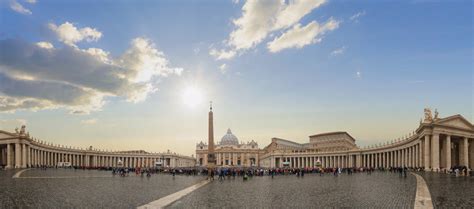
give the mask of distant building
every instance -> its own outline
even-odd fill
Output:
[[[259,151],[262,151],[258,148],[258,144],[253,140],[249,142],[245,143],[240,143],[237,137],[228,128],[227,132],[215,146],[216,166],[231,166],[244,167],[257,166],[258,158]],[[207,166],[207,155],[208,145],[201,141],[201,142],[196,145],[196,155],[199,166]]]

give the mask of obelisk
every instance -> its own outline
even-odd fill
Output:
[[[208,174],[210,177],[211,173],[211,170],[213,170],[215,166],[216,160],[215,161],[214,145],[214,141],[213,122],[212,101],[211,100],[210,104],[210,108],[208,122]]]

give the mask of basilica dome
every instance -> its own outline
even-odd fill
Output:
[[[232,133],[230,129],[228,129],[226,134],[221,138],[220,144],[223,145],[238,145],[239,141],[238,143],[238,138],[234,135]]]

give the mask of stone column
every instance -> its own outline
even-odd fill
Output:
[[[368,155],[364,154],[362,156],[362,167],[368,167],[367,162],[367,156]]]
[[[461,160],[461,165],[466,166],[468,169],[469,167],[469,158],[468,147],[469,149],[468,139],[467,137],[463,137],[462,144],[460,152],[462,153],[461,155],[460,162]]]
[[[375,154],[371,154],[371,167],[374,168],[375,166]]]
[[[410,148],[409,147],[405,149],[406,155],[406,166],[409,167],[410,165],[410,159],[411,161],[410,154]]]
[[[404,149],[401,149],[400,152],[400,166],[403,167],[405,166],[405,160]]]
[[[425,135],[424,140],[424,164],[425,170],[430,170],[431,166],[430,151],[430,139],[429,135]]]
[[[11,145],[9,144],[7,144],[7,152],[6,150],[7,158],[7,164],[6,168],[12,168],[12,154]]]
[[[394,151],[392,151],[389,153],[390,157],[390,165],[391,167],[395,167],[394,158]]]
[[[38,162],[38,158],[37,151],[35,148],[33,151],[34,161],[34,163],[33,161],[34,166],[37,166]]]
[[[15,143],[15,168],[20,168],[21,166],[21,147],[19,143]]]
[[[398,149],[396,154],[397,158],[397,167],[402,167],[402,159],[401,161],[402,157],[400,149],[399,151]]]
[[[411,152],[411,147],[408,147],[406,151],[407,153],[407,167],[411,167],[411,159],[412,161]]]
[[[410,147],[409,147],[405,149],[406,157],[406,166],[409,167],[410,167],[410,159],[411,161],[410,154]]]
[[[414,167],[419,167],[419,162],[418,147],[419,147],[417,143],[414,147]]]
[[[386,168],[386,152],[382,152],[381,155],[382,153],[382,167]]]
[[[26,156],[27,158],[26,153],[26,144],[22,144],[22,149],[21,147],[22,153],[21,151],[22,155],[22,158],[21,156],[22,161],[21,162],[21,166],[22,168],[26,168],[26,162],[27,164]]]
[[[467,144],[470,144],[469,148],[468,149],[469,156],[468,157],[469,167],[471,170],[474,169],[474,144],[472,144],[470,143],[473,143],[473,139],[472,138],[467,140],[471,140],[467,142],[469,143]]]
[[[431,141],[432,147],[432,164],[433,171],[438,171],[440,166],[439,149],[439,134],[435,133],[437,134],[434,134]]]
[[[446,136],[445,145],[445,157],[446,161],[445,168],[449,170],[451,167],[451,136],[449,135]]]
[[[31,167],[31,146],[27,146],[27,167]]]
[[[383,152],[379,152],[381,153],[378,153],[378,159],[379,163],[378,161],[378,167],[383,167]]]

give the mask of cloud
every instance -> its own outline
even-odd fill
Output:
[[[227,51],[223,50],[217,51],[219,50],[213,49],[211,49],[209,53],[211,55],[216,59],[218,60],[229,59],[233,58],[236,54],[236,51],[232,50]]]
[[[223,64],[219,66],[219,68],[222,74],[225,74],[227,71],[227,65],[225,64]]]
[[[97,123],[97,119],[93,118],[93,119],[82,120],[81,123],[81,124],[86,125],[92,125]]]
[[[33,13],[30,10],[24,7],[21,4],[14,0],[12,0],[10,3],[10,8],[16,12],[21,13],[19,14],[30,15]]]
[[[360,12],[359,12],[351,16],[350,19],[352,21],[358,22],[358,19],[366,14],[366,12],[364,11]]]
[[[282,34],[281,36],[277,37],[272,41],[267,44],[267,48],[268,48],[270,52],[275,53],[288,48],[301,48],[307,45],[320,42],[322,40],[321,36],[328,31],[334,30],[339,27],[339,22],[331,19],[323,25],[320,25],[315,21],[310,22],[310,23],[303,27],[301,27],[301,24],[297,24],[291,29]]]
[[[325,0],[297,0],[289,1],[267,0],[257,1],[249,0],[245,2],[242,8],[242,16],[233,20],[234,29],[229,35],[228,39],[224,41],[225,47],[226,49],[217,50],[212,48],[210,53],[217,59],[228,59],[233,58],[236,53],[245,51],[258,45],[269,37],[271,37],[274,32],[283,32],[289,28],[293,28],[301,23],[298,22],[305,16],[326,2]]]
[[[362,77],[361,72],[362,71],[356,71],[356,78],[361,78]]]
[[[72,24],[73,23],[66,22],[58,26],[52,23],[48,24],[48,27],[58,36],[59,40],[66,44],[74,46],[75,44],[76,43],[84,40],[88,42],[96,41],[98,40],[102,37],[102,33],[96,29],[94,28],[87,27],[81,28],[79,29]]]
[[[167,77],[168,75],[175,74],[180,75],[184,69],[180,68],[168,68],[169,62],[165,57],[163,52],[157,50],[155,46],[149,39],[143,38],[134,38],[131,43],[131,47],[121,56],[120,63],[123,66],[129,69],[125,75],[135,82],[145,82],[149,81],[153,76],[157,76]]]
[[[37,42],[36,45],[42,48],[49,49],[53,49],[54,47],[52,43],[48,42]]]
[[[345,53],[346,47],[344,46],[341,47],[334,50],[329,54],[332,56],[336,56],[341,55]]]
[[[178,75],[182,72],[182,68],[170,68],[169,63],[162,52],[158,50],[150,40],[143,38],[132,39],[129,49],[117,58],[110,57],[107,51],[97,48],[91,48],[84,50],[73,46],[65,45],[61,48],[52,48],[46,43],[31,43],[18,39],[12,39],[0,40],[0,50],[7,53],[0,53],[0,112],[13,112],[20,109],[36,110],[60,108],[66,108],[72,113],[87,113],[100,110],[108,97],[119,97],[131,102],[139,102],[145,100],[149,94],[157,90],[157,84],[156,79],[166,77],[170,75]]]
[[[34,0],[26,0],[24,1],[31,4],[34,4],[38,1]]]

